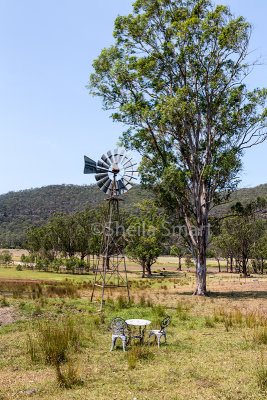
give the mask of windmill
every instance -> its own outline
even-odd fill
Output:
[[[96,267],[94,270],[95,277],[91,297],[91,301],[93,300],[95,288],[99,286],[102,290],[100,310],[103,306],[104,292],[106,288],[111,288],[126,287],[129,301],[130,298],[125,259],[123,252],[123,234],[120,219],[119,204],[122,199],[118,196],[125,193],[132,188],[134,182],[137,180],[138,172],[136,168],[137,164],[130,152],[126,153],[124,149],[119,150],[115,148],[114,152],[108,150],[107,154],[103,154],[100,160],[96,162],[84,155],[85,164],[84,169],[84,174],[95,174],[96,183],[103,192],[109,196],[107,199],[108,203],[108,211],[103,233],[101,248]]]

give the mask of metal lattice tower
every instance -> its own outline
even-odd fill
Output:
[[[120,210],[120,200],[119,195],[128,191],[132,186],[133,181],[137,179],[136,163],[134,158],[123,150],[119,153],[115,148],[113,155],[110,150],[107,155],[102,155],[101,160],[96,162],[85,156],[85,164],[84,173],[89,174],[94,173],[97,184],[103,192],[109,195],[108,202],[108,211],[103,233],[101,248],[96,267],[94,271],[95,277],[91,297],[91,301],[93,300],[96,287],[100,287],[102,292],[101,297],[101,305],[100,309],[102,309],[105,289],[126,287],[129,301],[130,297],[127,275],[125,257],[123,253],[123,233],[121,225]]]

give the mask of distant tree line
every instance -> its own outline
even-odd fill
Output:
[[[0,196],[0,248],[23,248],[24,244],[29,228],[44,225],[52,218],[55,213],[61,213],[67,215],[89,209],[96,209],[97,205],[102,203],[105,197],[101,191],[94,185],[89,186],[67,185],[52,185],[40,188],[7,193]],[[139,185],[136,185],[133,189],[124,195],[123,209],[131,213],[134,208],[134,205],[152,197],[151,191],[144,189]],[[242,201],[246,204],[254,200],[258,196],[267,197],[267,184],[255,188],[243,189],[237,191],[232,194],[231,198],[233,202]],[[214,216],[219,217],[226,214],[230,209],[230,204],[225,204],[214,208],[212,212]],[[267,215],[267,207],[263,212]]]
[[[231,212],[224,218],[219,228],[219,234],[213,238],[210,248],[210,255],[212,255],[217,259],[220,271],[220,259],[227,259],[227,271],[232,272],[239,272],[246,276],[250,270],[254,273],[259,273],[263,274],[267,257],[267,221],[261,217],[262,211],[266,205],[266,199],[259,197],[255,200],[244,206],[239,202],[231,208]]]
[[[60,271],[61,269],[78,273],[84,273],[93,268],[96,263],[103,238],[103,231],[106,223],[108,210],[106,206],[71,214],[58,214],[51,218],[47,224],[29,230],[25,246],[30,252],[30,256],[22,256],[22,262],[39,269]],[[212,227],[213,233],[209,247],[208,255],[218,260],[219,272],[221,268],[221,260],[227,260],[227,272],[237,272],[246,275],[250,272],[259,273],[264,273],[266,267],[267,251],[267,221],[263,219],[261,211],[267,203],[262,197],[246,205],[237,203],[224,218],[215,220]],[[132,213],[122,212],[120,222],[123,227],[123,243],[124,251],[128,258],[141,266],[143,277],[152,275],[151,268],[161,254],[168,254],[178,257],[177,270],[182,270],[182,259],[184,260],[187,268],[194,266],[187,244],[186,237],[180,234],[173,234],[174,221],[160,209],[156,206],[153,200],[146,200],[136,206]]]

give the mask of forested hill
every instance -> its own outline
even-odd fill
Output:
[[[0,247],[18,247],[22,246],[26,231],[31,225],[40,225],[46,222],[54,213],[61,212],[69,214],[74,212],[83,210],[86,208],[93,208],[102,203],[107,196],[95,185],[86,186],[70,185],[51,185],[39,188],[24,190],[16,192],[10,192],[6,194],[0,195]],[[134,204],[141,202],[142,200],[152,196],[148,192],[137,185],[124,195],[122,204],[126,209],[130,210]]]
[[[46,222],[48,218],[57,212],[71,213],[82,210],[88,207],[92,208],[100,204],[106,197],[99,189],[96,185],[87,186],[67,185],[52,185],[40,188],[25,190],[17,192],[10,192],[6,194],[0,195],[0,247],[18,247],[22,245],[27,229],[32,225],[40,225]],[[242,189],[235,192],[232,196],[232,203],[237,201],[248,202],[255,199],[259,196],[267,197],[267,183],[254,188]],[[123,196],[124,200],[123,205],[126,209],[131,210],[134,204],[141,202],[145,198],[151,197],[151,193],[137,185]],[[228,204],[217,207],[213,212],[219,214],[224,213],[231,206]]]

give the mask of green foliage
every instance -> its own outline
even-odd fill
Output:
[[[242,271],[246,276],[247,272],[247,266],[249,259],[253,259],[254,272],[263,272],[263,263],[267,253],[266,240],[267,228],[267,224],[265,220],[261,218],[261,213],[266,205],[266,199],[258,197],[256,200],[245,205],[239,202],[235,204],[232,208],[231,214],[227,218],[223,220],[220,233],[218,236],[213,238],[212,247],[218,257],[221,256],[227,259],[233,259],[234,258],[239,261],[242,267]]]
[[[5,250],[0,253],[0,264],[2,264],[6,265],[6,266],[12,262],[12,257],[10,253],[6,250]]]
[[[146,273],[151,276],[151,267],[156,261],[158,257],[162,252],[164,243],[168,237],[168,234],[166,217],[163,212],[156,207],[152,201],[148,200],[139,205],[139,215],[137,216],[131,215],[128,221],[128,228],[126,232],[126,241],[127,245],[125,249],[128,257],[142,266],[143,270],[143,276],[144,278]]]

